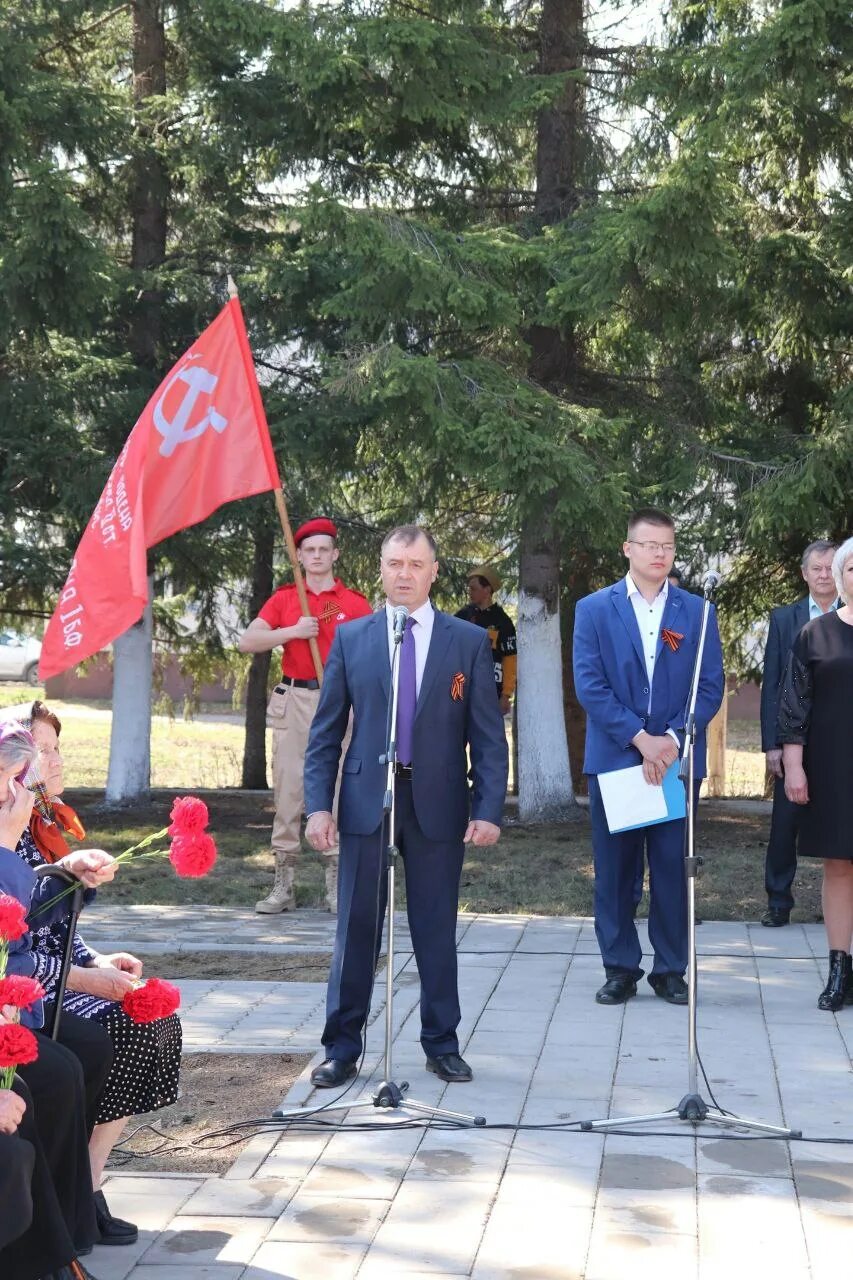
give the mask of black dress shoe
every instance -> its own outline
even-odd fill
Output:
[[[616,1005],[624,1003],[629,999],[637,994],[637,982],[630,974],[618,974],[609,978],[601,988],[596,992],[595,999],[597,1003],[604,1005]]]
[[[426,1070],[435,1074],[441,1079],[447,1082],[454,1083],[470,1082],[474,1076],[470,1067],[459,1054],[453,1052],[426,1058]]]
[[[788,925],[790,921],[790,909],[769,907],[761,919],[762,926],[774,928]]]
[[[130,1245],[136,1242],[138,1238],[138,1230],[137,1225],[113,1216],[110,1211],[103,1192],[99,1190],[94,1193],[94,1199],[97,1225],[100,1235],[99,1243],[103,1245]]]
[[[688,1001],[688,987],[683,977],[678,974],[670,973],[662,975],[651,975],[648,980],[656,995],[670,1003],[678,1005],[686,1005]]]
[[[357,1065],[355,1061],[338,1059],[328,1059],[311,1071],[311,1083],[318,1088],[331,1088],[338,1087],[357,1075]]]

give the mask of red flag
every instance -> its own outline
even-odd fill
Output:
[[[217,508],[231,501],[281,487],[239,300],[234,298],[226,306],[166,377],[139,417],[117,461],[77,549],[57,607],[46,629],[38,672],[43,681],[99,651],[139,619],[147,602],[146,550],[177,531],[204,520]]]

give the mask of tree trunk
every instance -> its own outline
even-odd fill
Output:
[[[563,708],[560,621],[557,592],[554,585],[559,579],[558,557],[552,528],[546,517],[536,523],[529,521],[523,533],[520,564],[523,587],[520,592],[518,610],[519,680],[518,711],[519,751],[519,819],[526,823],[564,820],[572,815],[574,803]]]
[[[561,627],[565,642],[563,648],[563,702],[570,763],[572,778],[577,780],[575,788],[576,794],[583,795],[587,794],[586,781],[582,773],[585,741],[586,715],[577,699],[573,677],[572,650],[575,610],[578,600],[590,592],[588,585],[584,588],[574,581],[569,588],[563,592],[561,612]]]
[[[156,148],[155,123],[146,110],[149,98],[166,93],[166,48],[164,28],[160,16],[160,0],[133,0],[133,84],[137,144],[132,201],[132,236],[131,265],[140,282],[140,295],[130,321],[129,345],[137,367],[159,373],[162,296],[147,275],[162,264],[166,253],[168,176],[163,159]],[[129,802],[147,795],[150,779],[151,688],[152,684],[152,631],[150,602],[143,619],[114,643],[113,715],[107,793],[108,803]],[[149,601],[154,581],[149,577]]]
[[[563,708],[562,653],[560,622],[560,571],[557,543],[549,512],[554,504],[547,493],[540,496],[536,512],[526,516],[521,529],[520,586],[518,625],[519,669],[519,816],[524,822],[549,821],[572,814],[574,799]],[[538,117],[536,215],[541,226],[556,223],[575,207],[580,147],[582,143],[582,89],[576,81],[568,80],[560,96]],[[580,68],[583,31],[583,0],[543,0],[540,22],[540,71],[547,75]],[[575,336],[535,324],[527,334],[531,350],[529,376],[550,390],[559,391],[571,385],[576,364]]]
[[[156,121],[151,115],[150,98],[164,95],[166,91],[166,45],[164,28],[160,16],[161,0],[133,0],[133,89],[136,119],[135,131],[137,144],[135,163],[132,215],[132,242],[131,265],[139,277],[140,295],[131,320],[131,348],[137,365],[157,373],[160,369],[160,353],[162,293],[146,274],[162,266],[166,251],[169,181],[165,162],[157,146]]]
[[[105,797],[107,804],[118,805],[130,803],[147,795],[150,783],[150,739],[152,672],[152,610],[150,600],[154,582],[149,577],[149,602],[140,620],[115,640],[113,645],[114,673],[109,767]]]
[[[267,789],[266,754],[266,710],[269,673],[272,651],[253,655],[249,671],[246,694],[245,735],[241,786],[247,789]],[[249,611],[251,619],[257,617],[259,610],[273,592],[273,566],[274,528],[270,525],[255,531],[251,594]]]

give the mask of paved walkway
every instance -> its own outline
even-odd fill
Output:
[[[143,1226],[134,1249],[97,1249],[89,1261],[98,1280],[320,1280],[469,1277],[478,1280],[736,1280],[762,1272],[778,1280],[839,1280],[848,1273],[853,1224],[853,1146],[746,1140],[731,1130],[693,1130],[677,1121],[627,1136],[513,1127],[656,1111],[674,1106],[687,1088],[685,1012],[656,999],[647,986],[625,1008],[601,1009],[591,1001],[601,973],[591,923],[586,920],[463,915],[459,929],[463,1048],[477,1075],[472,1086],[445,1086],[424,1072],[418,1041],[418,985],[405,928],[400,928],[395,1001],[395,1073],[420,1101],[483,1112],[494,1129],[453,1131],[400,1128],[401,1113],[354,1112],[382,1126],[377,1133],[286,1133],[255,1138],[223,1178],[116,1173],[109,1179],[109,1204]],[[707,922],[698,929],[700,956],[699,1044],[712,1089],[723,1106],[742,1115],[801,1128],[808,1136],[853,1137],[853,1008],[833,1018],[814,1007],[825,963],[823,926],[791,926],[782,930]],[[317,984],[183,983],[189,1049],[314,1049],[322,1017],[322,987]],[[228,946],[282,952],[323,949],[332,941],[330,917],[308,912],[271,920],[213,909],[125,908],[93,912],[85,933],[95,943],[154,948]],[[378,988],[364,1078],[381,1064],[384,1017]],[[329,1101],[310,1091],[306,1071],[290,1092],[289,1103]]]

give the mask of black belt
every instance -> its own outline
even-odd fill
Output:
[[[280,684],[276,686],[275,692],[284,692],[284,686],[289,686],[311,690],[318,690],[320,687],[320,682],[316,678],[310,679],[298,679],[287,676],[282,676]]]
[[[407,779],[411,779],[413,774],[413,770],[411,765],[405,765],[400,763],[396,763],[394,769],[395,775],[400,778]]]

